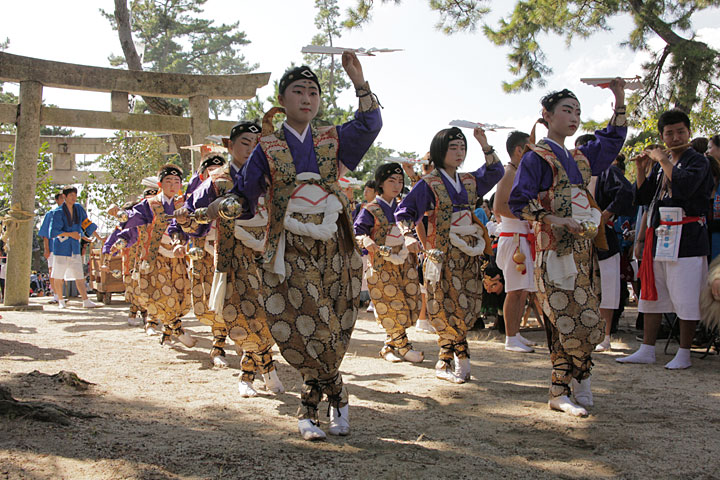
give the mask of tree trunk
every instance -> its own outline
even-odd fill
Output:
[[[142,71],[142,60],[138,54],[134,43],[132,39],[132,35],[130,23],[130,15],[126,0],[115,0],[115,17],[117,25],[119,39],[129,70]],[[143,99],[154,114],[182,116],[184,112],[182,107],[175,105],[160,97],[142,96]],[[180,134],[173,134],[172,136],[181,159],[181,163],[183,170],[186,175],[191,173],[191,155],[189,150],[179,148],[190,145],[190,135]]]

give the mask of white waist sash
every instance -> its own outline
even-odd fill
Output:
[[[265,264],[264,268],[280,276],[280,281],[284,281],[286,271],[284,262],[285,240],[285,230],[297,235],[307,236],[325,242],[331,239],[337,231],[337,221],[343,208],[342,203],[334,194],[328,192],[318,185],[303,182],[310,179],[320,180],[320,175],[312,172],[302,172],[296,176],[297,185],[289,201],[284,222],[284,228],[275,255],[273,264]],[[323,214],[323,220],[320,224],[304,223],[292,217],[292,213],[296,213],[308,215],[315,214]]]
[[[451,220],[450,235],[450,243],[454,246],[458,248],[464,253],[469,256],[477,256],[483,254],[485,247],[485,241],[482,229],[483,228],[473,222],[470,210],[460,210],[462,211],[453,212]],[[464,240],[459,235],[476,237],[477,241],[475,246],[471,246]]]
[[[515,233],[526,234],[531,232],[529,224],[526,220],[522,220],[513,218],[502,217],[502,222],[500,223],[499,232],[506,233]]]
[[[549,282],[559,288],[565,290],[574,290],[577,273],[577,267],[572,252],[566,255],[558,256],[556,251],[547,251],[546,262],[546,269]],[[592,207],[585,191],[575,186],[571,187],[572,218],[578,222],[589,221],[602,228],[601,221],[601,212],[597,209]]]

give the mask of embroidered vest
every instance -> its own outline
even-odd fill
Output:
[[[363,208],[367,210],[374,218],[374,225],[370,233],[370,236],[374,242],[380,246],[385,245],[387,235],[395,224],[388,222],[387,218],[381,206],[380,206],[375,199],[372,203],[366,204]],[[376,262],[379,259],[374,255],[370,253],[370,258],[374,268],[378,270],[379,266]]]
[[[267,158],[271,175],[271,185],[266,195],[266,205],[268,213],[268,224],[266,228],[266,238],[265,249],[261,257],[261,262],[270,263],[274,257],[284,226],[284,220],[290,198],[296,187],[296,171],[291,153],[281,128],[270,135],[261,137],[259,144]],[[340,229],[344,231],[342,247],[348,250],[358,247],[353,240],[348,199],[342,192],[338,183],[338,163],[337,156],[339,144],[337,131],[334,126],[311,129],[315,153],[321,180],[307,182],[316,184],[338,197],[343,206],[343,211],[338,220]]]
[[[550,147],[543,140],[535,144],[528,144],[527,148],[539,155],[550,166],[553,176],[552,186],[545,195],[538,198],[537,202],[543,209],[561,217],[572,217],[571,183],[565,169]],[[558,228],[542,222],[533,222],[536,239],[536,247],[537,251],[555,250],[560,257],[571,253],[575,235],[563,228]],[[579,149],[575,149],[570,152],[577,165],[582,177],[582,183],[580,187],[587,195],[590,205],[594,208],[599,208],[587,187],[592,175],[591,167],[588,159]],[[604,228],[598,228],[598,233],[594,241],[597,247],[607,249],[607,244],[604,234]]]
[[[160,219],[165,213],[162,198],[163,195],[161,191],[157,196],[149,198],[147,201],[153,213],[153,220],[147,227],[145,231],[145,240],[142,253],[142,260],[146,260],[151,264],[156,260],[162,238],[167,228],[167,224]],[[173,200],[175,209],[182,207],[184,203],[182,197],[176,196]]]
[[[435,197],[435,208],[428,216],[427,240],[429,248],[435,248],[447,253],[450,245],[450,230],[453,211],[453,204],[442,178],[442,173],[436,169],[422,178],[430,187]],[[472,212],[471,206],[474,205],[477,199],[477,186],[475,177],[469,173],[459,173],[460,180],[467,192],[469,205],[466,208]],[[482,225],[473,214],[473,221],[478,224]],[[486,251],[489,244],[489,239],[486,242]]]

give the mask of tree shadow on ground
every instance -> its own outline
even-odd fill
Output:
[[[75,353],[68,350],[53,348],[43,348],[30,343],[17,341],[8,339],[0,339],[0,359],[7,361],[19,361],[23,362],[30,361],[42,361],[66,359]]]
[[[378,408],[353,407],[353,433],[347,437],[329,437],[327,442],[309,443],[301,440],[295,430],[295,420],[283,411],[297,401],[288,395],[272,398],[246,399],[236,405],[212,407],[188,417],[181,406],[123,399],[92,389],[87,393],[68,392],[54,385],[29,385],[21,376],[0,381],[20,399],[53,399],[58,404],[101,416],[95,419],[78,419],[69,428],[26,420],[1,420],[7,435],[0,442],[2,456],[23,452],[42,458],[47,455],[93,462],[104,469],[111,468],[116,478],[162,478],[189,477],[212,478],[244,478],[250,476],[273,478],[364,478],[379,476],[383,478],[432,477],[458,477],[469,475],[481,468],[484,476],[518,475],[550,478],[552,472],[539,472],[526,465],[506,465],[502,458],[506,443],[497,439],[494,443],[462,433],[470,419],[458,405],[445,405],[414,395],[390,393],[352,386],[354,395],[373,397],[382,404]],[[564,460],[591,459],[591,449],[585,440],[580,449],[565,441]],[[259,414],[256,405],[262,402],[278,402],[280,415],[269,418]],[[565,433],[534,432],[531,427],[525,434],[538,442],[549,435],[557,442]],[[502,419],[483,418],[483,431],[506,429]],[[27,465],[8,463],[4,458],[5,471],[25,474]],[[417,403],[417,409],[394,408]],[[429,420],[418,425],[418,415]],[[515,444],[520,436],[510,430]]]

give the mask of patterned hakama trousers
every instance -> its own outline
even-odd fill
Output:
[[[536,263],[536,278],[538,286],[538,295],[543,307],[543,311],[550,321],[546,323],[551,362],[553,366],[550,393],[551,398],[570,394],[569,384],[573,378],[579,381],[589,378],[593,363],[591,355],[595,348],[604,338],[605,323],[599,315],[600,276],[597,257],[589,240],[576,238],[573,244],[573,254],[578,272],[574,290],[564,290],[551,285],[548,279],[546,264],[547,252],[537,256]]]
[[[408,341],[406,330],[414,325],[419,314],[421,303],[419,279],[417,268],[417,256],[411,252],[404,263],[399,265],[394,264],[389,261],[380,259],[376,260],[379,268],[375,270],[372,266],[367,270],[366,277],[370,296],[374,306],[376,320],[385,330],[387,334],[384,347],[380,353],[381,357],[390,351],[402,357],[412,348],[412,344]],[[394,246],[392,253],[396,255],[402,246]]]
[[[464,253],[457,247],[450,245],[448,253],[443,260],[440,281],[431,285],[427,280],[427,263],[431,260],[426,260],[424,273],[425,273],[427,292],[427,311],[431,323],[439,335],[438,342],[440,347],[439,356],[439,361],[444,363],[449,367],[455,354],[459,358],[469,358],[467,338],[467,331],[472,328],[480,313],[482,292],[481,273],[481,256],[470,256]],[[471,247],[477,241],[477,237],[460,235]]]
[[[214,311],[209,310],[209,302],[212,284],[215,270],[214,261],[214,256],[206,252],[204,256],[198,261],[192,260],[190,270],[191,296],[193,313],[201,323],[211,326],[211,330],[213,335],[213,345],[210,356],[225,356],[224,350],[227,334],[226,328],[221,316],[216,316]],[[203,241],[198,241],[196,246],[203,247]]]
[[[260,267],[268,325],[281,353],[288,363],[300,372],[304,383],[301,395],[302,405],[298,413],[300,419],[317,419],[317,407],[325,394],[331,406],[339,408],[348,404],[348,395],[339,370],[342,361],[348,347],[357,317],[362,273],[362,259],[356,250],[342,248],[343,240],[354,241],[353,237],[345,240],[343,230],[339,229],[327,242],[285,231],[286,239],[284,258],[286,273],[285,280],[280,284],[279,276]],[[323,214],[296,214],[292,216],[304,223],[322,223]]]
[[[224,242],[233,242],[232,248],[222,250],[234,252],[230,261],[230,271],[227,275],[227,284],[224,301],[224,308],[218,315],[225,325],[229,336],[235,344],[237,353],[242,356],[241,363],[241,380],[250,382],[254,380],[256,373],[264,374],[276,369],[271,351],[274,341],[269,329],[265,312],[255,258],[258,253],[246,246],[233,236],[220,240]],[[264,237],[264,227],[242,227],[258,239]]]
[[[144,264],[149,265],[149,271],[141,273],[137,284],[134,288],[134,292],[141,306],[147,310],[149,316],[154,320],[163,323],[165,328],[163,340],[171,333],[180,336],[183,332],[181,318],[190,311],[190,281],[188,277],[187,265],[184,258],[167,258],[159,254],[153,262],[140,262],[140,267]]]

